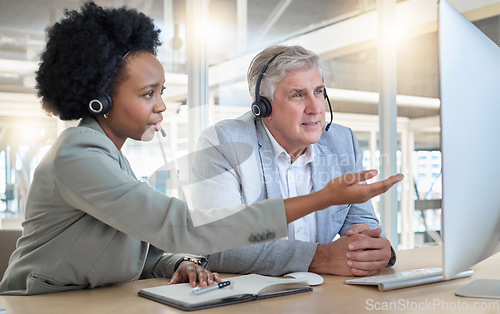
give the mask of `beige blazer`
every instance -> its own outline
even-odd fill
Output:
[[[155,190],[147,184],[136,179],[128,161],[105,134],[95,119],[89,118],[75,127],[65,130],[58,138],[36,169],[28,197],[23,235],[18,242],[17,249],[12,255],[4,277],[0,284],[0,294],[36,294],[95,287],[134,280],[142,277],[171,276],[177,257],[170,254],[163,256],[162,265],[155,264],[163,252],[191,252],[206,254],[288,235],[283,200],[277,199],[254,205],[225,210],[233,214],[221,220],[207,219],[205,224],[199,216],[195,227],[192,218],[194,211],[190,212],[185,202],[165,195]]]

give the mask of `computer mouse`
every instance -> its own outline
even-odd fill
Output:
[[[293,272],[291,273],[285,274],[284,277],[290,277],[295,278],[301,280],[307,281],[310,286],[321,285],[324,281],[323,277],[318,274],[311,272]]]

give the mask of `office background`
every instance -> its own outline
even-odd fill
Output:
[[[397,171],[404,173],[407,178],[389,196],[394,202],[380,197],[373,200],[375,208],[393,243],[397,242],[400,249],[440,244],[441,173],[437,25],[437,0],[429,0],[134,0],[102,0],[95,3],[107,7],[130,6],[152,17],[161,30],[162,42],[158,56],[166,71],[166,90],[163,96],[167,106],[163,125],[168,137],[145,143],[128,141],[123,149],[138,177],[147,182],[160,167],[164,176],[173,177],[175,167],[184,170],[201,129],[222,119],[235,118],[249,109],[251,102],[245,77],[250,60],[258,51],[271,44],[299,44],[320,54],[322,58],[326,85],[333,106],[335,122],[351,127],[357,135],[362,150],[365,168],[385,168],[382,175]],[[19,228],[23,217],[27,192],[35,168],[60,131],[78,122],[63,122],[44,113],[36,96],[34,74],[37,68],[39,54],[45,43],[45,28],[62,18],[64,9],[78,9],[80,0],[1,0],[0,5],[0,197],[0,228]],[[448,0],[455,7],[496,43],[500,44],[500,0]],[[152,184],[168,193],[179,195],[178,191],[156,182]]]

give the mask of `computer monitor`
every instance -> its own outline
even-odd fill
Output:
[[[500,47],[491,40],[446,1],[440,0],[439,5],[438,27],[439,45],[439,68],[441,111],[441,142],[443,174],[442,181],[442,192],[443,272],[445,278],[449,278],[481,261],[494,253],[500,238],[500,55]],[[463,296],[486,297],[496,297],[485,290],[469,293]],[[489,283],[500,299],[500,280]],[[479,289],[488,288],[479,285]]]

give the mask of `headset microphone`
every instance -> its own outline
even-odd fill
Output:
[[[328,96],[326,90],[326,88],[323,89],[324,98],[327,100],[330,112],[330,121],[327,125],[325,129],[325,131],[328,131],[333,121],[333,116],[332,107]]]

